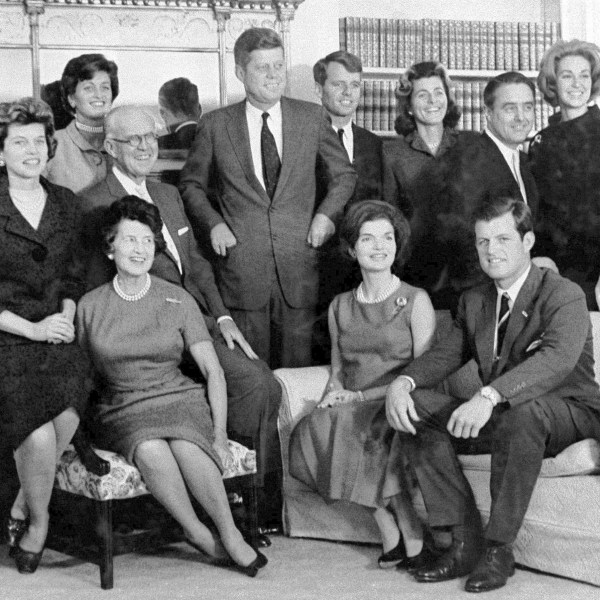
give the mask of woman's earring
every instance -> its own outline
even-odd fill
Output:
[[[0,167],[4,167],[5,166],[5,162],[3,158],[4,157],[0,157]]]
[[[110,253],[107,256],[109,260],[113,260],[114,258],[114,254]]]

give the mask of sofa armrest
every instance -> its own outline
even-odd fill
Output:
[[[284,480],[287,476],[289,449],[289,440],[293,429],[301,419],[312,411],[320,400],[325,389],[330,373],[330,366],[318,366],[302,368],[283,368],[275,370],[274,374],[282,388],[282,397],[279,414],[278,424],[284,473]]]

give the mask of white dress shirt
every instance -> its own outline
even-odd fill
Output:
[[[281,102],[279,102],[272,107],[268,111],[264,111],[255,107],[248,101],[246,101],[246,117],[248,128],[252,158],[256,177],[266,190],[263,175],[263,171],[261,147],[261,134],[263,122],[262,116],[263,112],[269,112],[269,117],[267,120],[267,124],[274,137],[278,152],[282,161],[283,142]]]
[[[520,148],[514,149],[509,147],[505,144],[489,130],[486,130],[486,133],[497,146],[508,165],[513,175],[519,186],[523,198],[526,204],[527,202],[527,198],[525,188],[520,169]]]
[[[154,205],[154,203],[147,189],[145,180],[139,185],[126,175],[115,165],[113,168],[113,172],[116,177],[128,194],[137,196]],[[180,257],[173,239],[165,224],[163,221],[162,232],[167,248],[173,256],[176,262],[179,272],[183,273]]]

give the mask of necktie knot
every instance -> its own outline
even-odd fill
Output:
[[[263,122],[266,124],[266,122],[269,117],[270,116],[268,112],[263,112],[262,115]]]

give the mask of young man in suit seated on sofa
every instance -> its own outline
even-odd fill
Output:
[[[382,193],[383,161],[382,140],[376,135],[352,122],[361,94],[362,64],[360,58],[346,51],[340,50],[329,54],[315,63],[313,70],[316,93],[331,120],[331,127],[338,137],[358,176],[355,190],[347,205],[364,200],[381,198]],[[313,347],[313,360],[319,364],[329,363],[331,346],[327,321],[327,312],[330,303],[336,295],[360,284],[360,274],[352,263],[340,260],[337,236],[325,243],[319,257],[319,297]],[[327,166],[318,158],[317,163],[317,202],[326,196],[327,189]]]
[[[416,474],[432,526],[452,531],[452,545],[437,559],[414,573],[420,582],[436,582],[469,575],[464,589],[474,593],[502,587],[515,569],[511,545],[519,532],[544,458],[556,455],[569,445],[587,437],[600,437],[600,391],[594,378],[592,332],[584,294],[580,287],[550,270],[532,265],[530,253],[535,240],[530,208],[517,197],[489,196],[473,213],[475,241],[481,267],[491,281],[467,291],[462,295],[451,333],[410,364],[390,386],[385,404],[389,422],[400,432],[403,449]],[[471,490],[456,457],[457,453],[491,453],[491,500],[490,518],[484,533]],[[484,386],[467,402],[433,391],[434,386],[471,359],[475,359]]]
[[[221,299],[210,263],[201,255],[177,189],[171,185],[153,182],[147,178],[156,163],[158,148],[154,119],[139,106],[121,106],[113,109],[106,117],[105,126],[106,135],[105,146],[114,161],[113,168],[104,180],[86,191],[82,199],[88,234],[87,248],[91,250],[88,262],[88,287],[99,286],[114,277],[114,264],[107,260],[101,248],[100,224],[106,208],[116,200],[128,194],[133,194],[157,206],[163,221],[163,235],[167,244],[166,250],[157,255],[151,269],[152,274],[183,287],[196,299],[214,341],[214,346],[226,378],[228,398],[227,428],[230,435],[252,438],[253,446],[257,451],[258,473],[257,480],[260,502],[259,522],[266,528],[279,521],[281,466],[277,419],[282,390],[267,365],[259,359],[240,331]]]

